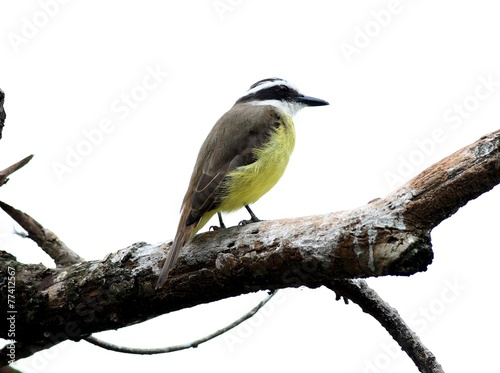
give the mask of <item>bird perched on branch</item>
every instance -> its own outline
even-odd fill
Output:
[[[237,100],[232,108],[218,120],[202,145],[182,204],[181,215],[176,235],[167,255],[156,286],[158,288],[164,284],[170,271],[174,267],[181,248],[187,244],[191,237],[203,227],[216,212],[218,214],[220,225],[224,228],[221,212],[229,212],[245,207],[250,214],[250,219],[241,223],[255,222],[259,220],[249,207],[272,188],[284,173],[295,144],[295,131],[292,117],[301,109],[308,106],[318,106],[329,105],[326,101],[301,94],[296,87],[283,79],[271,78],[259,81],[252,85],[245,95]]]

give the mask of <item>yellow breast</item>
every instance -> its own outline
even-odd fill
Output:
[[[260,148],[255,150],[256,161],[252,164],[240,167],[236,169],[228,174],[227,188],[228,192],[217,210],[227,212],[239,209],[244,206],[255,202],[272,188],[276,184],[283,174],[293,151],[295,143],[295,130],[292,118],[283,112],[281,115],[282,119],[279,126],[274,129],[268,141]]]

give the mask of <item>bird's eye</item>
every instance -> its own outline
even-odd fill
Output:
[[[285,92],[287,92],[291,89],[288,86],[284,85],[280,85],[279,87],[280,91]]]

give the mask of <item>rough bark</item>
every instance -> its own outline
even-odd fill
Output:
[[[98,261],[89,261],[55,269],[20,263],[6,253],[1,259],[0,265],[5,273],[7,267],[16,268],[16,299],[18,315],[16,330],[20,357],[67,339],[78,340],[94,332],[118,328],[137,323],[165,313],[200,304],[259,290],[303,286],[314,288],[323,285],[331,287],[332,280],[391,275],[407,275],[426,270],[433,257],[430,234],[432,229],[472,199],[491,189],[500,182],[500,131],[495,131],[437,163],[385,198],[375,200],[357,209],[323,215],[263,222],[198,235],[181,253],[178,264],[164,287],[158,291],[154,289],[164,253],[171,244],[153,245],[138,243]],[[0,302],[7,304],[6,293],[2,290]]]

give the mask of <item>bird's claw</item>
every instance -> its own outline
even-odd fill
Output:
[[[219,226],[213,225],[209,227],[209,231],[214,230],[212,231],[217,231],[222,229],[226,229],[226,227],[224,226]]]
[[[262,221],[261,219],[255,218],[256,219],[252,218],[251,219],[245,220],[240,221],[238,224],[239,226],[243,226],[249,224]]]

